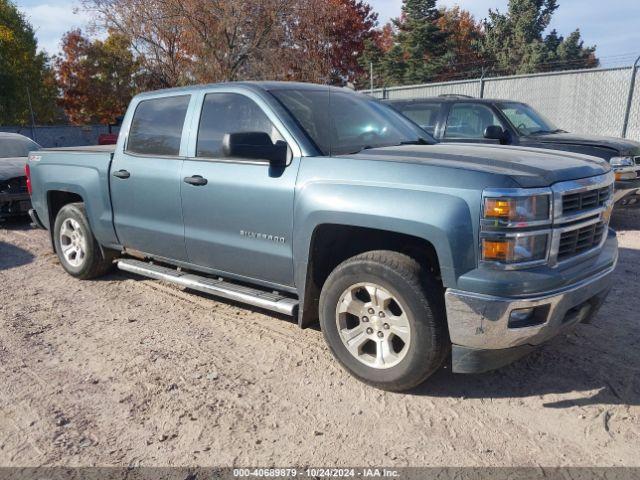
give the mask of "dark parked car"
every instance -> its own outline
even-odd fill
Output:
[[[10,217],[27,215],[31,205],[27,184],[27,178],[25,174],[25,168],[29,151],[41,149],[37,143],[22,135],[10,133],[0,133],[0,220]]]
[[[507,100],[481,99],[460,95],[444,95],[439,97],[418,99],[386,100],[384,101],[415,122],[441,142],[502,144],[567,151],[595,156],[609,161],[616,174],[616,186],[615,200],[624,202],[635,201],[638,197],[635,193],[640,192],[640,143],[626,139],[600,136],[571,134],[555,126],[541,114],[525,103]]]

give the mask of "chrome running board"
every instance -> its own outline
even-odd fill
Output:
[[[224,279],[206,277],[159,265],[134,259],[120,259],[117,263],[118,269],[151,278],[164,281],[205,293],[246,304],[292,316],[297,313],[298,301],[275,292],[262,290],[237,284]]]

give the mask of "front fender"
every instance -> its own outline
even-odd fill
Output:
[[[383,230],[413,236],[430,242],[436,250],[444,287],[455,287],[457,278],[462,274],[476,267],[477,235],[475,218],[480,214],[469,205],[479,205],[479,193],[471,190],[457,189],[432,189],[428,191],[416,189],[400,188],[389,185],[360,184],[321,181],[308,183],[298,192],[294,214],[294,235],[293,242],[296,285],[303,299],[312,237],[317,227],[324,224],[335,224]]]

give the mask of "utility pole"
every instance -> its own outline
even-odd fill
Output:
[[[35,118],[32,105],[29,89],[27,85],[26,89],[30,113],[31,121],[32,139],[36,142],[37,142],[36,130],[35,125]]]
[[[373,94],[374,87],[373,68],[373,63],[371,60],[370,65],[370,92],[372,96]]]
[[[480,99],[484,98],[485,82],[486,67],[483,64],[481,72],[480,85]]]
[[[632,103],[634,94],[637,72],[638,65],[640,61],[640,55],[635,61],[632,67],[632,70],[630,84],[628,95],[627,103],[625,111],[622,134],[622,138],[626,138],[628,129],[629,118],[632,107]]]

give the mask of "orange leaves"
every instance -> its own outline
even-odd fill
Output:
[[[62,56],[56,58],[57,85],[62,94],[58,101],[59,105],[63,108],[70,122],[76,124],[103,123],[113,123],[118,116],[123,114],[136,88],[135,82],[138,66],[129,50],[128,40],[117,34],[112,34],[104,41],[96,40],[92,41],[82,35],[81,30],[74,30],[66,33],[62,40]]]

